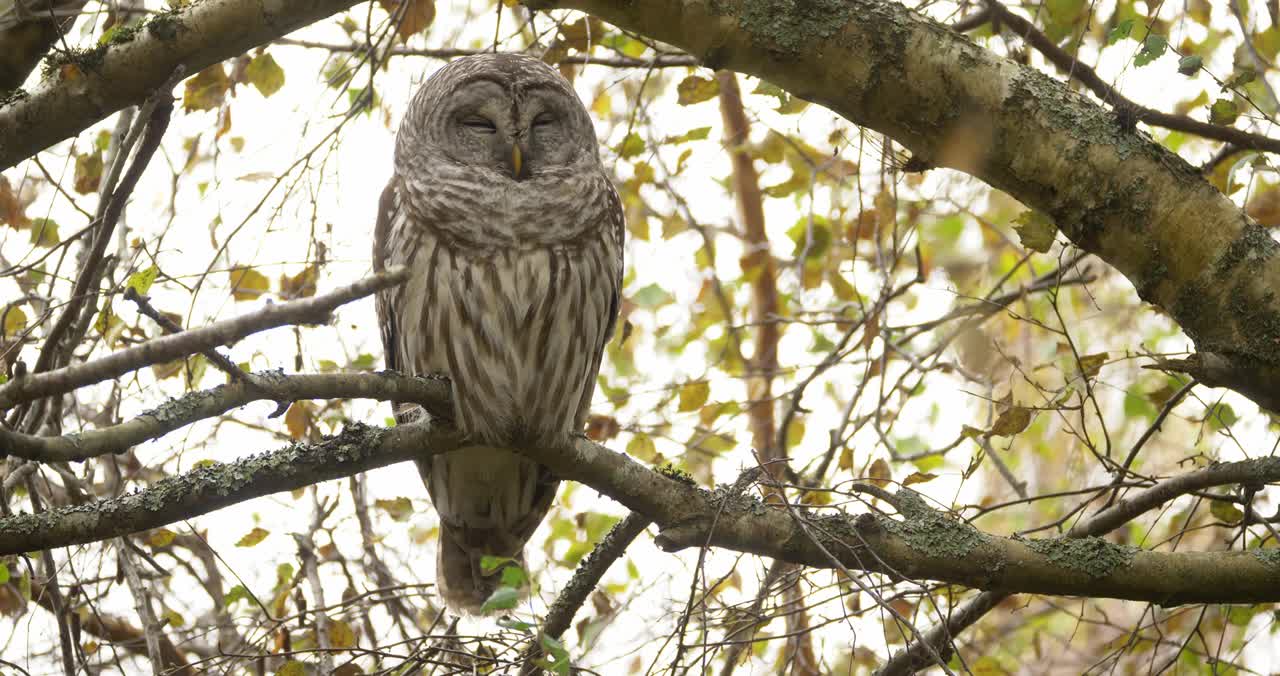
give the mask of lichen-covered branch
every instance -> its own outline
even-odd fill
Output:
[[[948,28],[888,0],[816,0],[803,6],[766,0],[633,0],[530,0],[538,9],[553,6],[586,11],[615,25],[679,47],[713,68],[726,68],[762,77],[804,99],[822,104],[855,123],[882,132],[910,150],[918,164],[953,168],[969,173],[1049,216],[1071,241],[1117,268],[1133,283],[1140,297],[1166,311],[1217,365],[1215,383],[1235,389],[1267,408],[1280,411],[1280,297],[1280,246],[1194,168],[1106,108],[1044,74],[984,50]]]
[[[120,33],[100,49],[84,54],[70,77],[57,70],[35,90],[24,96],[12,97],[8,104],[0,107],[0,172],[61,140],[69,138],[124,107],[141,102],[180,65],[189,75],[356,4],[354,0],[207,0],[187,4],[151,17],[143,29]]]
[[[0,428],[0,452],[33,461],[48,462],[80,461],[101,455],[122,452],[135,445],[152,440],[201,420],[215,417],[254,401],[290,402],[305,399],[345,399],[360,398],[436,405],[450,396],[448,380],[403,376],[391,372],[287,375],[277,372],[246,374],[246,380],[184,395],[123,423],[101,429],[55,437],[27,435]]]
[[[407,270],[401,267],[381,272],[330,293],[268,306],[245,315],[181,333],[158,338],[134,347],[118,351],[99,359],[46,372],[21,376],[0,387],[0,410],[43,397],[64,393],[113,378],[144,367],[181,358],[219,346],[274,327],[323,322],[333,310],[340,306],[402,282],[407,276]]]
[[[293,445],[233,462],[202,467],[161,481],[145,490],[114,498],[32,514],[18,514],[0,519],[0,556],[97,541],[163,526],[257,497],[291,490],[406,460],[458,448],[458,437],[450,430],[423,422],[386,429],[356,424],[320,443]]]
[[[683,477],[648,469],[626,456],[584,439],[577,439],[567,448],[522,450],[564,478],[580,481],[654,521],[661,530],[657,543],[668,551],[706,544],[821,568],[834,565],[827,551],[848,569],[889,573],[913,579],[932,579],[988,590],[1129,599],[1168,605],[1191,603],[1259,603],[1280,601],[1280,553],[1274,549],[1210,552],[1151,552],[1111,544],[1097,538],[1028,540],[991,536],[929,508],[911,491],[900,492],[901,519],[837,513],[804,515],[804,529],[787,513],[731,489],[701,490]],[[160,482],[144,491],[99,502],[0,519],[0,555],[85,543],[158,527],[245,500],[461,447],[461,441],[451,428],[423,421],[386,430],[357,424],[317,445],[298,444],[233,463],[204,467]],[[1180,490],[1198,490],[1217,485],[1280,482],[1280,457],[1217,465],[1178,479]],[[1121,502],[1111,508],[1131,517],[1160,503]]]

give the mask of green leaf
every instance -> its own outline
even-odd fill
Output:
[[[540,638],[540,642],[547,657],[544,667],[559,676],[567,676],[571,673],[569,655],[563,644],[555,638],[543,634]]]
[[[1237,523],[1244,517],[1243,512],[1235,505],[1230,502],[1222,500],[1213,500],[1210,505],[1210,512],[1216,518],[1227,523]]]
[[[241,600],[251,600],[252,597],[246,587],[242,585],[234,585],[224,596],[224,606],[229,608],[234,603]]]
[[[146,269],[132,274],[128,279],[126,283],[126,288],[133,288],[139,296],[145,296],[158,276],[159,268],[153,265]]]
[[[1241,87],[1255,80],[1257,76],[1256,71],[1251,67],[1246,66],[1235,72],[1221,84],[1221,90],[1225,91]]]
[[[523,587],[527,582],[527,576],[524,570],[520,567],[516,565],[509,565],[502,569],[501,578],[501,584],[508,587],[517,588]]]
[[[1197,55],[1189,55],[1183,57],[1179,60],[1178,73],[1188,76],[1194,75],[1199,71],[1202,66],[1203,61],[1201,57]]]
[[[280,89],[285,84],[285,74],[283,70],[269,53],[263,53],[254,58],[246,68],[245,75],[248,81],[265,97],[269,97]]]
[[[0,585],[8,583],[11,577],[10,571],[6,562],[0,560]]]
[[[1120,21],[1108,34],[1107,37],[1107,44],[1112,44],[1130,36],[1134,27],[1135,20],[1131,18]]]
[[[764,80],[761,80],[758,85],[751,93],[756,94],[775,97],[780,105],[785,105],[788,101],[789,94],[779,86]]]
[[[1237,422],[1238,418],[1233,409],[1229,404],[1223,403],[1219,403],[1214,405],[1206,411],[1206,422],[1211,431],[1217,431],[1232,426]]]
[[[519,602],[520,596],[520,590],[511,587],[499,586],[482,605],[480,610],[481,614],[490,612],[494,610],[507,610],[513,608]]]
[[[1209,119],[1211,123],[1224,126],[1233,124],[1239,115],[1239,109],[1236,103],[1230,99],[1222,98],[1217,100],[1211,105]]]
[[[671,295],[661,287],[656,284],[650,284],[642,288],[631,294],[630,300],[640,307],[647,308],[654,308],[669,304],[672,300]]]
[[[665,144],[679,144],[691,141],[704,140],[709,136],[711,127],[708,126],[704,127],[699,127],[691,129],[683,134],[668,137],[661,142]]]
[[[54,220],[43,218],[34,218],[30,228],[30,241],[33,245],[41,247],[51,247],[56,245],[61,241],[58,232],[58,225]]]
[[[1163,36],[1152,33],[1150,33],[1143,42],[1143,46],[1135,56],[1134,61],[1135,66],[1140,67],[1144,66],[1157,59],[1164,54],[1168,46],[1167,41]]]
[[[622,142],[615,149],[618,154],[623,158],[630,158],[635,157],[643,153],[645,149],[645,143],[638,133],[632,132],[626,136]]]
[[[1041,253],[1048,252],[1056,237],[1057,229],[1052,219],[1047,215],[1037,210],[1027,210],[1014,219],[1014,230],[1018,235],[1023,246],[1028,249]]]
[[[720,87],[718,80],[694,76],[688,76],[677,85],[678,98],[677,102],[681,105],[690,105],[706,101],[716,97],[719,93]]]

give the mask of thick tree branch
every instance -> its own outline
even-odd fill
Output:
[[[298,488],[414,458],[426,453],[445,452],[458,448],[458,438],[447,429],[436,429],[429,421],[385,429],[356,424],[316,445],[296,444],[274,452],[260,454],[231,463],[203,467],[161,481],[146,490],[96,502],[31,514],[20,514],[0,519],[0,555],[87,543],[151,529],[210,512],[257,497]]]
[[[356,4],[355,0],[209,0],[194,2],[149,20],[147,30],[140,31],[127,42],[107,46],[100,62],[80,69],[79,77],[68,78],[58,73],[25,97],[20,97],[0,110],[0,172],[62,140],[75,135],[114,112],[142,101],[180,65],[191,74]]]
[[[803,514],[803,529],[790,515],[731,489],[703,490],[677,477],[650,470],[627,457],[585,439],[576,439],[568,448],[522,450],[564,478],[582,482],[651,519],[662,529],[657,543],[668,551],[708,544],[823,569],[835,565],[827,551],[844,567],[918,579],[933,579],[986,590],[1129,599],[1168,605],[1191,603],[1259,603],[1280,601],[1280,561],[1271,550],[1182,553],[1150,552],[1116,546],[1094,538],[1033,541],[987,535],[925,507],[921,499],[909,490],[898,494],[903,513],[900,521],[871,515]],[[229,464],[202,468],[160,482],[141,492],[95,503],[0,519],[0,555],[86,543],[165,525],[257,497],[461,447],[461,441],[451,429],[422,421],[386,430],[357,425],[316,445],[299,444]],[[1217,465],[1174,479],[1175,488],[1155,487],[1137,499],[1121,501],[1097,518],[1115,512],[1129,518],[1185,492],[1230,484],[1260,484],[1280,481],[1280,457]]]
[[[982,49],[955,32],[893,2],[878,0],[823,1],[820,11],[787,3],[685,0],[530,0],[530,6],[575,8],[697,55],[709,67],[730,69],[762,77],[804,99],[820,103],[857,124],[880,131],[911,150],[924,165],[951,167],[969,173],[1052,217],[1066,237],[1124,273],[1143,299],[1160,307],[1178,322],[1200,351],[1218,354],[1228,365],[1222,382],[1272,410],[1280,410],[1280,330],[1280,245],[1182,159],[1118,119],[1116,114],[1043,74]]]
[[[232,342],[267,329],[281,326],[324,322],[333,310],[340,306],[402,282],[409,272],[401,267],[388,270],[323,295],[271,305],[245,315],[181,333],[157,338],[141,345],[116,352],[100,359],[51,371],[19,377],[0,387],[0,410],[47,396],[64,393],[113,378],[150,365],[181,358]]]

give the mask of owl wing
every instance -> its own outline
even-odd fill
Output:
[[[375,306],[384,352],[385,369],[400,372],[404,366],[402,357],[399,353],[399,323],[395,308],[400,306],[399,300],[403,292],[401,286],[394,286],[378,292],[375,296]],[[393,176],[380,196],[374,233],[373,256],[373,268],[375,272],[382,272],[390,265],[400,261],[393,260],[393,253],[400,248],[392,241],[393,235],[392,225],[395,220],[398,203],[396,196],[397,180]],[[393,402],[393,409],[396,413],[398,422],[407,422],[412,418],[400,415],[401,403]]]
[[[605,178],[607,186],[607,198],[609,202],[609,206],[606,217],[611,221],[607,226],[612,230],[614,245],[616,249],[616,270],[613,281],[611,305],[609,311],[603,342],[600,348],[602,352],[613,337],[620,309],[620,295],[622,284],[624,263],[625,213],[619,196],[611,181]]]

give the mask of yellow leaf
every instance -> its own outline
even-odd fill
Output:
[[[253,269],[242,266],[235,266],[229,272],[229,280],[234,300],[239,301],[256,300],[269,289],[269,281],[265,276]]]
[[[310,265],[294,276],[282,275],[280,279],[280,297],[285,300],[290,300],[314,296],[317,290],[318,268],[314,265]]]
[[[168,621],[169,626],[174,627],[183,627],[186,623],[184,616],[183,616],[175,610],[166,608],[162,614],[161,618]]]
[[[249,533],[245,535],[236,542],[236,547],[251,547],[256,545],[263,541],[270,533],[266,530],[260,527],[254,527]]]
[[[1055,239],[1057,232],[1057,228],[1052,218],[1040,211],[1029,210],[1022,213],[1015,220],[1014,228],[1025,248],[1042,253],[1048,252]]]
[[[612,103],[610,95],[605,91],[601,91],[595,98],[591,106],[591,111],[598,117],[603,119],[608,117],[612,111]]]
[[[903,480],[903,485],[907,486],[918,483],[924,483],[932,480],[936,478],[936,475],[931,473],[914,472]]]
[[[396,29],[396,33],[403,41],[407,41],[409,37],[421,32],[430,26],[436,16],[436,9],[434,0],[378,0],[380,5],[394,18],[401,17]],[[401,7],[405,2],[409,3],[407,7]]]
[[[844,446],[841,451],[838,461],[838,468],[842,470],[851,470],[853,466],[853,451],[849,446]]]
[[[161,548],[169,545],[174,539],[176,535],[174,532],[166,528],[159,528],[151,532],[147,537],[146,541],[148,545],[154,548]]]
[[[720,86],[717,80],[693,76],[688,76],[677,85],[678,98],[677,102],[681,105],[689,105],[709,100],[719,95]]]
[[[350,625],[345,622],[336,620],[332,620],[329,625],[327,632],[329,643],[332,648],[340,649],[353,648],[356,644],[355,634]]]
[[[646,462],[652,462],[657,455],[656,447],[652,439],[649,435],[642,433],[638,433],[633,435],[626,448],[626,453],[631,456],[639,460]]]
[[[51,247],[58,244],[61,241],[58,233],[58,224],[51,219],[37,218],[32,221],[30,232],[30,241],[33,245],[41,247]]]
[[[1000,414],[988,433],[991,436],[1000,436],[1007,437],[1015,435],[1024,430],[1030,422],[1032,413],[1031,409],[1018,406],[1011,406]]]
[[[886,486],[890,483],[892,478],[891,471],[886,461],[881,458],[877,458],[868,469],[868,479],[874,484],[882,487]]]
[[[11,306],[4,312],[2,330],[0,330],[0,337],[9,338],[13,338],[23,331],[26,327],[28,320],[27,316],[20,306]]]
[[[265,97],[269,97],[281,88],[285,82],[285,74],[283,70],[269,53],[264,53],[255,57],[246,68],[245,75],[248,81]]]
[[[183,371],[185,364],[184,358],[171,361],[154,364],[151,367],[154,377],[159,380],[162,380],[177,376]]]
[[[183,104],[184,109],[188,111],[209,110],[219,107],[225,99],[225,95],[231,83],[221,63],[215,63],[187,80],[184,87]]]
[[[1227,523],[1235,523],[1240,521],[1244,516],[1242,511],[1235,505],[1229,502],[1222,500],[1215,500],[1210,503],[1210,511],[1212,515],[1218,519]]]
[[[159,268],[153,265],[146,269],[135,273],[130,276],[126,283],[126,287],[135,289],[139,296],[145,296],[158,276]]]
[[[678,412],[685,412],[697,410],[705,404],[709,397],[710,389],[709,383],[705,381],[694,381],[682,385],[679,391]]]
[[[1097,376],[1101,368],[1108,359],[1108,352],[1103,352],[1097,354],[1087,355],[1080,358],[1080,365],[1081,373],[1087,378],[1092,378]]]
[[[314,414],[312,404],[306,401],[295,401],[289,408],[285,415],[285,423],[291,437],[295,440],[301,440],[306,436],[314,421]]]
[[[73,189],[80,194],[90,194],[98,191],[104,167],[103,157],[100,151],[92,153],[76,155],[73,182]]]
[[[89,641],[84,643],[82,647],[85,654],[87,655],[91,655],[95,654],[98,650],[100,646],[96,641]]]
[[[305,676],[307,672],[305,664],[296,660],[290,660],[277,669],[275,673],[276,676]],[[298,647],[295,645],[295,649]]]
[[[19,230],[24,229],[30,224],[30,220],[25,214],[25,202],[17,192],[13,190],[6,177],[0,175],[0,222]]]
[[[406,497],[398,497],[394,499],[379,499],[375,500],[375,506],[384,511],[395,521],[406,521],[413,513],[412,502]]]

